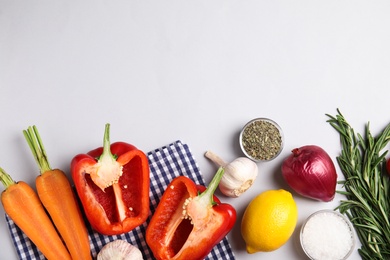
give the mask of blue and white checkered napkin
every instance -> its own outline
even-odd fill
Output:
[[[182,175],[187,176],[192,179],[195,183],[204,185],[204,181],[196,162],[193,157],[188,146],[180,141],[176,142],[147,153],[150,165],[151,182],[150,197],[151,204],[150,205],[151,213],[154,213],[160,199],[168,184],[176,177]],[[153,255],[148,247],[144,238],[145,231],[152,215],[150,215],[147,222],[130,232],[122,235],[108,236],[101,235],[94,231],[88,227],[92,256],[95,258],[97,254],[104,245],[109,242],[118,239],[126,240],[140,249],[145,260],[154,259]],[[45,259],[43,255],[39,252],[35,246],[13,222],[11,219],[6,216],[7,223],[15,246],[20,259],[26,260]],[[212,260],[217,259],[234,259],[234,255],[226,237],[225,239],[215,246],[206,259]]]

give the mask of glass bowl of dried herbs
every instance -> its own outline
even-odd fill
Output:
[[[270,119],[266,118],[257,118],[250,121],[245,125],[240,133],[239,140],[240,146],[244,154],[250,159],[256,162],[267,161],[273,160],[275,158],[280,154],[283,148],[284,142],[284,138],[283,133],[281,127],[277,123]]]

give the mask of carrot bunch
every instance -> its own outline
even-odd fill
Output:
[[[92,260],[88,234],[84,219],[78,203],[77,198],[72,189],[70,182],[64,172],[58,169],[52,169],[48,161],[46,152],[37,129],[34,125],[23,131],[24,135],[38,165],[41,173],[36,178],[36,193],[33,188],[23,181],[15,182],[10,175],[0,168],[0,180],[6,189],[1,193],[1,199],[4,209],[7,214],[15,223],[30,239],[37,247],[47,259],[60,260]]]
[[[86,226],[74,192],[68,179],[64,172],[58,169],[52,169],[48,161],[46,152],[37,129],[34,125],[23,131],[25,137],[28,143],[40,170],[40,174],[36,179],[36,187],[39,198],[49,214],[60,235],[64,241],[72,259],[76,259],[85,260],[92,259],[90,249],[89,239]],[[35,234],[35,236],[41,236],[40,232]]]
[[[51,220],[47,214],[36,192],[26,183],[22,181],[16,182],[0,167],[0,179],[6,189],[1,194],[1,201],[5,211],[8,215],[15,223],[30,239],[44,255],[48,259],[69,260],[72,258],[57,232]]]

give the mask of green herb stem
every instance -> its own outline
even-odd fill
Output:
[[[388,215],[390,211],[390,202],[389,197],[390,193],[389,176],[383,172],[387,151],[381,152],[390,140],[390,124],[386,126],[382,132],[377,137],[373,137],[370,131],[369,124],[366,125],[364,135],[356,134],[339,110],[337,110],[338,114],[335,116],[326,115],[330,118],[327,122],[340,134],[341,150],[341,154],[337,157],[337,161],[344,176],[346,179],[338,183],[343,184],[344,190],[337,192],[346,196],[347,200],[342,200],[337,208],[340,212],[346,214],[353,224],[355,228],[362,246],[358,251],[363,259],[390,259],[390,224]]]

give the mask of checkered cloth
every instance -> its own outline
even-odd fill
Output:
[[[180,175],[189,176],[195,183],[204,185],[204,181],[196,162],[193,157],[188,146],[180,141],[177,141],[168,145],[147,153],[150,165],[150,179],[151,183],[150,188],[150,203],[151,214],[155,211],[159,201],[168,184],[176,177]],[[153,255],[146,243],[144,236],[147,225],[151,219],[150,215],[145,223],[126,234],[111,236],[105,236],[97,233],[88,226],[88,229],[92,255],[95,259],[97,254],[104,245],[109,242],[118,239],[126,240],[140,249],[145,260],[154,259]],[[45,259],[43,255],[39,252],[35,246],[6,214],[6,220],[15,246],[20,259],[26,260]],[[206,259],[212,260],[217,259],[234,259],[234,255],[226,237],[219,244],[215,246]]]

